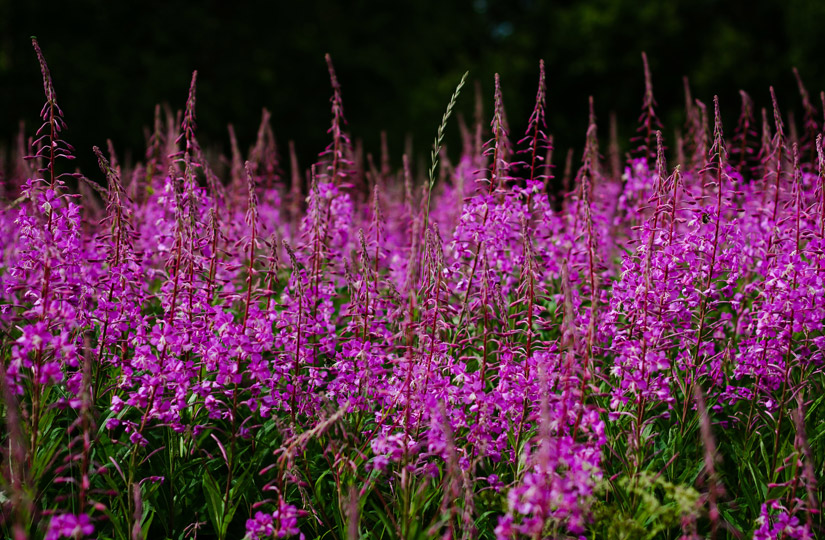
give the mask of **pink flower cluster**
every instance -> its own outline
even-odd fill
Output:
[[[52,389],[80,413],[85,447],[66,461],[83,463],[83,483],[101,469],[124,480],[129,498],[154,493],[148,486],[173,480],[159,474],[135,480],[130,473],[157,453],[178,451],[180,459],[221,456],[227,476],[221,509],[230,505],[236,463],[266,441],[274,446],[259,476],[279,498],[258,503],[272,509],[245,515],[247,538],[303,537],[314,519],[309,472],[293,465],[310,444],[320,441],[343,507],[343,478],[362,480],[354,494],[375,489],[410,504],[413,479],[428,479],[442,500],[435,528],[445,535],[474,534],[476,507],[490,489],[497,496],[496,538],[584,535],[616,445],[627,470],[641,471],[652,454],[655,421],[665,417],[686,426],[703,391],[715,410],[750,399],[752,418],[788,406],[798,374],[822,373],[825,311],[825,162],[821,139],[803,142],[820,155],[816,164],[802,161],[799,143],[786,142],[779,119],[753,173],[728,155],[717,100],[712,135],[698,123],[668,166],[660,132],[656,137],[652,93],[646,96],[639,158],[610,165],[600,158],[595,115],[591,113],[581,167],[564,181],[568,191],[554,197],[551,138],[546,134],[544,64],[535,106],[523,139],[512,143],[498,77],[489,140],[463,126],[463,154],[454,168],[445,157],[438,183],[416,188],[407,155],[399,169],[367,167],[346,132],[340,88],[330,61],[333,96],[332,142],[304,176],[294,161],[291,179],[285,179],[265,112],[258,140],[245,163],[235,141],[229,170],[213,169],[195,137],[195,77],[181,118],[158,119],[145,162],[128,171],[96,149],[106,186],[81,178],[81,201],[54,169],[54,152],[33,148],[31,178],[14,179],[21,198],[0,213],[0,323],[9,339],[4,378],[29,423],[26,445],[37,448]],[[73,499],[82,513],[58,513],[50,521],[46,538],[89,536],[101,507],[84,492]],[[772,515],[763,504],[754,538],[812,538],[810,530],[775,501]],[[104,436],[123,452],[92,463],[92,424],[100,420]],[[605,434],[612,425],[624,426],[620,443]],[[703,473],[714,479],[710,457]],[[689,114],[708,114],[703,105]]]

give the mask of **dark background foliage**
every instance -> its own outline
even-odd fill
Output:
[[[738,89],[747,89],[759,107],[769,105],[768,85],[775,85],[784,114],[794,110],[799,120],[801,106],[791,68],[797,66],[818,106],[818,92],[825,87],[825,65],[819,60],[825,47],[825,34],[818,30],[825,19],[825,3],[817,0],[670,0],[666,1],[610,0],[549,1],[545,0],[404,0],[390,3],[364,0],[260,1],[179,0],[132,2],[0,0],[0,143],[8,147],[23,119],[29,136],[36,128],[43,97],[39,68],[28,37],[36,35],[48,60],[69,128],[64,137],[77,148],[79,164],[86,174],[96,174],[91,145],[103,145],[109,137],[121,155],[143,156],[145,126],[150,126],[156,102],[183,108],[192,70],[198,69],[198,129],[203,144],[227,151],[226,124],[233,122],[243,149],[253,142],[263,106],[272,111],[272,123],[283,153],[288,139],[294,140],[305,167],[327,143],[330,89],[323,53],[331,53],[342,87],[345,110],[353,136],[363,139],[367,151],[378,153],[380,130],[387,130],[394,165],[399,165],[406,135],[413,136],[415,155],[425,155],[449,96],[464,70],[481,85],[487,123],[492,104],[493,73],[501,73],[505,103],[515,138],[523,131],[535,93],[539,58],[546,60],[548,77],[548,123],[559,148],[554,161],[559,161],[569,146],[582,147],[586,125],[588,95],[593,95],[604,135],[610,111],[618,113],[620,137],[627,148],[644,95],[640,51],[647,51],[653,72],[654,90],[670,141],[683,120],[682,76],[689,76],[694,96],[708,103],[718,93],[729,133],[739,111]],[[472,91],[462,95],[458,109],[472,120]],[[453,126],[448,140],[455,147],[457,129]]]

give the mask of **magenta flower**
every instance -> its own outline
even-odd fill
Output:
[[[51,519],[46,533],[45,540],[58,540],[61,538],[67,538],[77,540],[89,536],[94,533],[94,528],[88,515],[84,514],[79,515],[69,514],[55,514]]]

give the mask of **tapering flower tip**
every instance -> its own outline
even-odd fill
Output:
[[[503,117],[504,113],[503,106],[503,100],[500,80],[500,76],[497,72],[494,77],[494,82],[495,87],[494,96],[494,115],[492,125],[494,136],[498,137],[499,133],[503,128]]]
[[[661,188],[665,180],[667,166],[664,152],[665,150],[663,143],[663,136],[661,130],[657,130],[656,133],[657,155],[656,164],[657,177],[656,181],[659,188]]]
[[[289,151],[291,184],[291,189],[295,192],[300,192],[301,186],[301,171],[299,166],[295,144],[293,140],[290,140],[288,144]]]
[[[703,101],[696,99],[695,104],[697,108],[700,128],[700,135],[702,138],[706,138],[708,131],[708,122],[707,107]]]
[[[682,165],[678,163],[674,168],[672,174],[668,177],[667,182],[668,186],[667,187],[673,191],[674,197],[678,189],[679,185],[681,181],[681,171]],[[671,205],[672,211],[672,215],[675,216],[675,207]]]
[[[792,146],[792,164],[793,178],[794,188],[797,193],[797,199],[799,196],[799,187],[801,180],[801,172],[799,160],[799,150],[798,143],[794,142]]]
[[[217,213],[214,207],[210,207],[208,211],[208,224],[209,228],[213,233],[217,233],[218,231],[219,222],[217,217]]]
[[[99,166],[104,173],[106,173],[110,167],[110,165],[108,161],[102,153],[99,147],[95,145],[93,148],[93,152],[98,159]]]
[[[653,93],[653,89],[651,73],[646,53],[642,51],[642,57],[644,69],[645,87],[645,93],[644,97],[642,118],[646,118],[645,122],[648,124],[648,138],[650,134],[649,128],[654,124],[658,125],[659,123],[658,119],[656,119],[654,108],[656,104]],[[650,152],[649,147],[647,152]]]
[[[529,119],[524,138],[520,140],[519,144],[527,143],[525,148],[517,152],[522,153],[529,153],[533,157],[523,164],[529,169],[529,176],[530,182],[545,175],[537,175],[537,165],[546,160],[546,156],[538,155],[540,148],[548,152],[553,147],[546,132],[545,107],[546,103],[546,94],[544,61],[540,59],[539,81],[534,108]]]
[[[727,159],[725,144],[723,133],[723,129],[720,111],[718,96],[714,96],[714,140],[713,145],[709,152],[711,156],[717,155],[720,162],[721,162]]]
[[[778,100],[777,100],[773,86],[770,87],[770,92],[772,103],[773,108],[774,120],[777,132],[776,133],[780,140],[784,139],[784,131],[783,126],[784,126],[780,111],[778,105]]]
[[[588,126],[592,126],[596,124],[596,119],[594,102],[594,98],[591,94],[588,98]]]
[[[36,37],[32,37],[32,44],[38,59],[43,79],[44,90],[47,98],[47,101],[55,104],[56,97],[49,69]]]
[[[368,266],[366,261],[369,255],[366,237],[363,228],[359,228],[357,236],[358,236],[359,245],[361,249],[361,257],[362,265],[366,271],[367,266]]]
[[[197,70],[193,70],[188,96],[186,104],[186,109],[183,127],[184,129],[188,128],[192,130],[195,128],[195,118],[196,92]]]
[[[645,84],[645,90],[641,113],[638,120],[639,124],[637,131],[638,135],[631,140],[639,144],[634,152],[638,157],[643,158],[648,166],[655,160],[655,151],[653,147],[653,141],[654,131],[662,127],[660,122],[655,113],[655,100],[653,95],[652,82],[648,60],[646,55],[643,51],[642,56],[644,70]],[[691,117],[690,110],[687,117]]]
[[[332,56],[328,53],[325,54],[325,59],[328,69],[332,87],[335,89],[339,86],[331,57]]]
[[[753,104],[752,100],[749,95],[745,90],[741,89],[740,88],[739,92],[741,100],[741,111],[742,115],[748,117],[752,116],[752,112]]]
[[[536,99],[536,110],[541,110],[543,116],[543,109],[545,104],[546,82],[545,66],[543,58],[541,59],[540,63],[539,82]]]
[[[584,158],[586,165],[591,168],[597,165],[599,156],[598,153],[598,145],[597,126],[595,122],[590,122],[586,134],[586,142]]]
[[[753,112],[753,102],[749,95],[745,91],[740,89],[739,91],[741,103],[740,114],[734,138],[734,140],[742,140],[744,142],[750,134],[754,119]],[[740,148],[739,152],[744,152],[744,150]],[[740,156],[741,160],[746,156]]]
[[[540,60],[540,66],[539,81],[534,108],[528,122],[528,126],[526,132],[526,137],[534,137],[539,134],[546,138],[542,130],[545,126],[545,114],[546,92],[544,60]],[[536,140],[531,143],[531,148],[535,149]]]
[[[271,129],[269,125],[271,115],[266,107],[262,108],[261,120],[257,132],[255,144],[252,151],[252,156],[251,158],[257,167],[263,161],[266,144],[266,140],[268,129]]]
[[[796,66],[792,66],[792,71],[793,73],[799,89],[800,94],[807,94],[807,91],[801,79],[801,77],[798,70]]]
[[[317,164],[312,164],[310,168],[310,183],[309,187],[310,195],[317,195],[319,189],[318,185]]]
[[[244,165],[247,179],[248,201],[247,217],[250,225],[254,224],[256,218],[257,208],[257,204],[256,185],[252,169],[252,164],[247,160]]]
[[[500,75],[496,72],[495,77],[494,108],[494,113],[491,123],[491,127],[494,143],[487,147],[487,152],[496,154],[496,161],[493,165],[496,174],[507,161],[511,150],[508,134],[508,129],[500,80]],[[491,186],[497,185],[498,181],[491,184]]]
[[[296,256],[294,250],[289,242],[286,239],[282,240],[282,244],[291,262],[292,269],[295,274],[297,274],[299,270],[300,266]]]
[[[694,105],[692,96],[690,88],[689,79],[687,76],[683,76],[683,85],[685,100],[685,105],[686,113],[690,118],[690,113]]]
[[[93,151],[98,160],[99,167],[106,176],[108,184],[108,192],[111,199],[112,194],[123,192],[123,187],[120,182],[120,178],[111,163],[107,160],[98,146],[93,146]]]
[[[342,102],[341,89],[332,61],[331,56],[327,53],[325,57],[329,73],[331,85],[333,89],[333,94],[330,100],[333,105],[333,112],[336,117],[346,122],[343,118],[343,106]]]
[[[406,152],[402,156],[402,163],[404,187],[404,192],[405,202],[410,218],[412,218],[414,212],[413,209],[414,200],[412,178],[409,156]]]
[[[653,102],[653,93],[652,78],[648,60],[646,53],[644,50],[641,54],[643,63],[645,83],[645,106],[652,106]]]
[[[811,145],[815,136],[820,130],[820,125],[817,119],[817,112],[811,101],[810,96],[802,80],[796,67],[793,69],[802,103],[804,112],[804,128],[805,132],[801,144],[803,153],[812,152]]]
[[[380,186],[376,183],[373,189],[373,220],[377,227],[377,225],[381,218],[380,207],[380,201],[379,197],[380,191]]]
[[[798,88],[803,104],[806,113],[811,112],[813,108],[810,100],[810,96],[802,80],[798,70],[795,66],[792,68],[797,84]]]

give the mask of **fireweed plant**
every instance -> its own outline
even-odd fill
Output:
[[[668,163],[647,60],[644,56],[645,95],[634,149],[622,167],[614,135],[604,160],[592,101],[580,168],[569,161],[561,193],[555,194],[543,62],[540,66],[538,92],[523,137],[514,137],[504,107],[504,84],[496,77],[491,120],[486,127],[478,100],[475,129],[459,121],[463,138],[461,157],[452,163],[441,143],[467,75],[460,81],[437,131],[429,169],[414,172],[406,155],[395,172],[385,150],[378,166],[349,139],[339,81],[327,56],[332,86],[330,144],[307,171],[298,167],[292,142],[284,164],[265,109],[255,145],[243,156],[230,126],[231,157],[214,165],[196,137],[196,72],[182,113],[157,108],[144,162],[125,168],[111,146],[95,148],[100,174],[60,174],[76,151],[61,138],[65,125],[48,66],[35,39],[46,99],[40,128],[27,142],[21,133],[11,175],[5,179],[0,224],[2,470],[0,527],[5,538],[28,538],[404,538],[715,538],[806,539],[822,535],[825,467],[825,253],[825,159],[822,118],[797,73],[804,114],[802,130],[786,124],[774,95],[759,132],[752,100],[742,92],[741,116],[732,137],[724,135],[718,99],[707,105],[686,94],[686,123],[675,139],[675,163]]]

